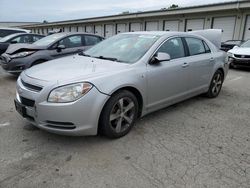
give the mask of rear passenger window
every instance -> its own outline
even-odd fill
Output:
[[[173,59],[180,58],[185,56],[185,52],[183,44],[181,38],[175,38],[171,39],[167,41],[159,48],[158,52],[168,53],[169,54],[171,59]]]
[[[196,55],[206,53],[206,50],[202,40],[194,38],[186,38],[186,40],[189,50],[191,56],[194,55]]]
[[[98,37],[89,35],[86,35],[85,38],[85,45],[87,46],[91,46],[96,44],[100,42],[102,40]]]

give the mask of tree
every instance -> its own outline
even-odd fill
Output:
[[[168,8],[170,9],[174,9],[180,7],[178,5],[174,4],[173,4]]]

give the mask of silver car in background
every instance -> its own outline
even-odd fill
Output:
[[[208,30],[191,33],[179,32],[139,32],[119,34],[100,43],[81,54],[50,61],[46,63],[33,67],[23,72],[18,79],[15,104],[18,112],[35,126],[50,132],[65,135],[95,135],[99,132],[111,138],[117,138],[125,135],[130,131],[138,117],[142,117],[149,113],[203,93],[212,98],[217,97],[220,92],[223,82],[227,74],[228,68],[226,53],[219,50],[221,31],[215,30]]]

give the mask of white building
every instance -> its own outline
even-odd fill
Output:
[[[213,28],[222,29],[223,33],[222,41],[233,39],[250,39],[250,1],[232,1],[232,2],[212,4],[171,9],[165,9],[133,13],[123,14],[108,16],[83,19],[71,20],[41,24],[26,25],[21,27],[27,29],[31,29],[34,33],[47,34],[49,30],[57,29],[61,29],[66,32],[82,31],[89,33],[94,33],[105,37],[109,37],[116,34],[124,32],[145,31],[159,30],[170,31],[189,31]]]

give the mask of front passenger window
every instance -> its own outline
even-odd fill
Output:
[[[159,48],[158,52],[168,53],[169,54],[171,59],[173,59],[180,58],[185,56],[185,52],[183,44],[181,38],[175,38],[171,39],[167,41]]]

